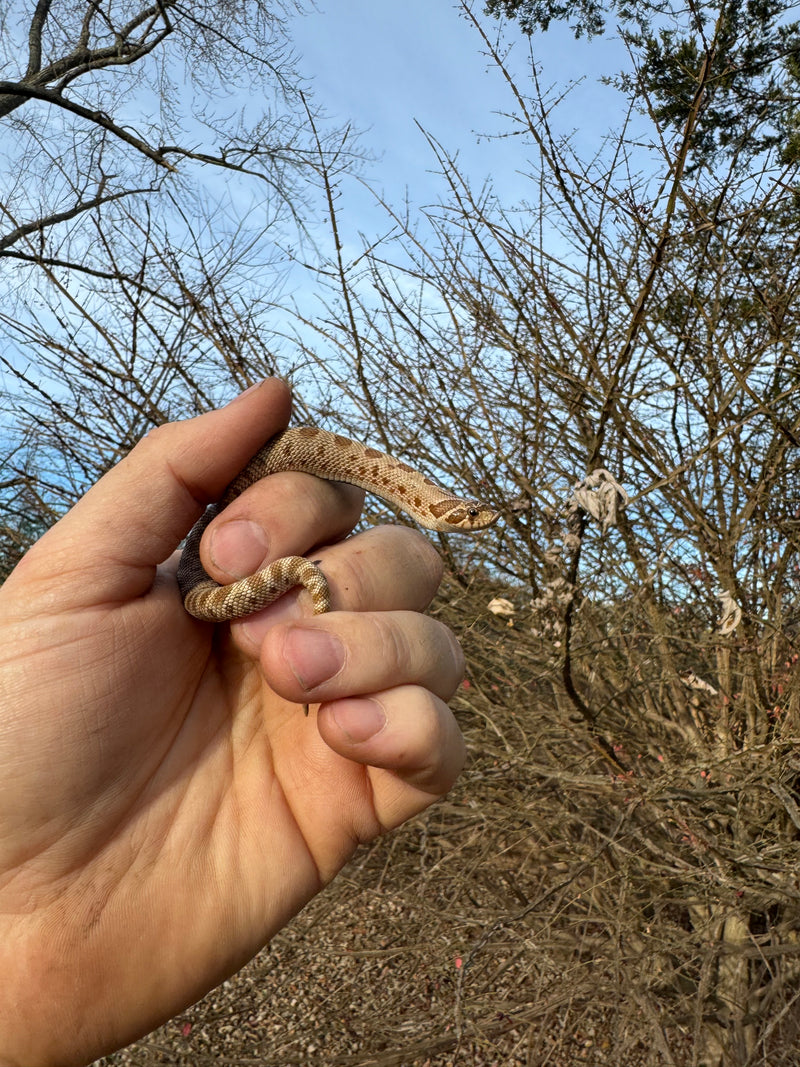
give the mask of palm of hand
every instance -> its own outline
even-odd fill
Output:
[[[175,559],[159,566],[197,515],[197,505],[185,486],[200,482],[212,498],[260,444],[264,429],[241,432],[241,414],[230,406],[147,439],[30,551],[0,592],[0,961],[6,993],[0,992],[0,1062],[67,1066],[126,1043],[189,1003],[246,962],[346,861],[358,843],[420,811],[447,789],[463,763],[463,743],[444,703],[460,678],[462,660],[445,628],[418,614],[436,588],[439,559],[409,531],[375,530],[323,552],[331,573],[347,562],[343,610],[303,624],[306,631],[333,631],[348,649],[346,668],[333,681],[302,692],[280,666],[281,637],[303,613],[297,605],[265,611],[259,638],[197,622],[184,613],[174,582]],[[337,717],[351,694],[378,694],[388,725],[370,739],[349,736]],[[235,425],[243,439],[213,474],[189,469],[211,424],[226,442]],[[323,535],[336,540],[354,521],[353,500],[339,508]],[[238,401],[244,407],[280,407],[280,386]],[[302,716],[298,700],[326,700],[317,719]],[[316,485],[292,485],[290,495],[319,492]],[[336,513],[328,486],[321,513]],[[162,450],[169,454],[163,471],[152,463]],[[142,521],[145,495],[155,517]]]
[[[13,724],[13,744],[4,746],[8,763],[0,772],[10,782],[22,762],[27,766],[27,833],[3,859],[2,870],[25,869],[5,907],[57,926],[61,912],[81,913],[64,953],[75,970],[97,978],[85,988],[86,1005],[77,1014],[88,1018],[106,994],[109,962],[116,972],[113,997],[120,997],[120,960],[131,979],[125,996],[137,999],[143,973],[161,998],[161,1011],[173,993],[176,1008],[228,975],[259,949],[344,863],[358,838],[377,833],[366,769],[333,753],[299,709],[268,688],[257,665],[246,659],[227,636],[209,640],[209,628],[190,621],[173,595],[167,606],[165,592],[125,606],[85,607],[71,614],[31,615],[25,652],[11,664],[19,693],[30,678],[49,679]],[[126,920],[144,895],[149,902],[146,938]],[[175,957],[196,980],[196,989],[171,989]],[[109,671],[100,675],[87,669],[107,659]],[[70,676],[79,690],[65,701]],[[13,812],[3,812],[3,826],[13,821]],[[11,793],[15,805],[26,798]]]

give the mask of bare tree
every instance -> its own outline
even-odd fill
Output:
[[[5,7],[0,24],[0,117],[4,132],[0,210],[0,272],[8,295],[0,312],[0,396],[6,416],[0,438],[5,547],[7,563],[155,423],[208,408],[233,389],[275,369],[275,350],[267,340],[288,261],[283,246],[298,247],[307,237],[310,191],[308,116],[315,115],[293,62],[285,21],[296,5],[283,1],[183,4],[170,0],[153,5],[117,0],[44,0],[33,5],[21,1]],[[348,131],[335,132],[317,115],[342,167],[352,164],[355,154]]]
[[[541,901],[559,897],[560,936],[534,898],[501,921],[537,944],[527,963],[531,990],[564,975],[582,1006],[603,977],[607,1009],[626,1018],[615,1062],[633,1045],[655,1048],[658,1062],[739,1067],[758,1061],[793,1063],[798,1020],[794,987],[800,928],[800,817],[796,744],[800,722],[800,380],[796,353],[799,270],[796,160],[753,128],[737,150],[711,153],[705,123],[719,120],[708,104],[720,76],[719,55],[733,48],[725,4],[706,8],[682,122],[674,129],[644,78],[620,81],[632,94],[629,124],[603,156],[585,164],[551,128],[555,108],[532,77],[532,97],[518,85],[467,3],[462,6],[510,89],[515,134],[527,145],[538,197],[531,205],[502,206],[487,187],[475,192],[443,146],[429,135],[447,195],[417,226],[385,204],[398,236],[369,248],[351,265],[338,254],[326,271],[337,282],[319,329],[318,375],[329,387],[319,415],[349,410],[351,426],[415,459],[433,475],[488,499],[505,518],[476,545],[442,545],[451,568],[442,614],[468,637],[470,686],[460,703],[474,737],[487,765],[506,760],[510,779],[533,782],[538,808],[485,814],[499,838],[517,835],[516,861],[525,863],[530,840],[554,873]],[[469,984],[460,1009],[469,1017]]]
[[[290,1],[181,5],[172,0],[151,4],[93,0],[40,0],[34,7],[22,2],[6,5],[0,39],[4,78],[0,82],[0,114],[11,150],[5,153],[2,252],[19,259],[55,263],[72,249],[81,216],[116,201],[153,195],[170,175],[188,181],[199,168],[211,166],[252,177],[285,199],[288,175],[303,156],[302,137],[296,117],[298,77],[292,67],[285,32],[285,15],[296,6]],[[84,266],[86,247],[79,244],[68,264],[75,270]]]

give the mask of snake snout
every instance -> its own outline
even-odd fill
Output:
[[[466,501],[452,509],[446,516],[448,524],[455,529],[465,532],[487,528],[498,521],[501,514],[480,501]]]

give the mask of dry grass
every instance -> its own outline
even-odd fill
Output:
[[[142,1042],[102,1062],[109,1065],[234,1063],[239,1064],[443,1065],[614,1064],[618,1067],[639,1067],[651,1062],[637,1026],[631,1028],[631,1006],[619,1011],[627,996],[618,976],[593,957],[588,926],[583,949],[575,952],[573,922],[567,915],[575,876],[568,869],[553,870],[531,826],[557,798],[539,769],[514,758],[501,759],[476,745],[470,767],[452,795],[426,815],[357,857],[329,889],[240,974]]]
[[[648,1063],[647,1049],[617,1016],[621,991],[613,973],[600,973],[588,953],[566,965],[560,950],[557,915],[569,892],[570,874],[550,871],[543,863],[524,812],[536,809],[544,785],[535,772],[516,762],[477,755],[455,792],[434,811],[361,854],[319,898],[255,960],[237,976],[139,1044],[101,1062],[108,1065],[235,1063],[357,1065],[445,1065],[612,1064],[637,1067]]]
[[[680,736],[657,731],[651,718],[614,719],[610,704],[606,735],[632,771],[620,774],[557,690],[552,665],[529,658],[528,679],[501,673],[505,662],[518,671],[525,657],[518,633],[486,615],[466,637],[472,669],[454,707],[470,744],[470,764],[451,795],[420,818],[356,856],[337,880],[237,976],[149,1037],[102,1062],[103,1067],[226,1064],[410,1067],[566,1067],[749,1066],[795,1067],[800,1018],[798,995],[798,850],[790,819],[794,741],[787,739],[712,767],[689,753]],[[758,815],[764,828],[753,842],[739,830]],[[743,916],[745,935],[731,942],[730,919]],[[722,993],[738,988],[736,1003]]]

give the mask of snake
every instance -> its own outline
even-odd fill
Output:
[[[329,481],[348,483],[369,492],[394,507],[405,512],[421,526],[431,531],[471,533],[486,529],[497,521],[500,513],[481,501],[458,496],[440,487],[410,465],[376,449],[322,428],[305,426],[287,429],[274,435],[231,482],[218,502],[208,507],[188,535],[176,575],[185,610],[196,619],[209,622],[225,622],[239,619],[265,608],[294,587],[302,586],[309,592],[315,616],[331,611],[331,595],[327,581],[318,564],[302,556],[287,556],[246,577],[221,586],[204,569],[200,560],[200,539],[211,521],[246,489],[269,475],[286,471],[307,473]]]

